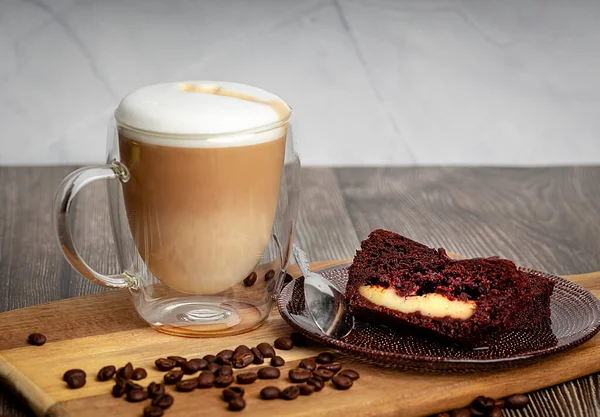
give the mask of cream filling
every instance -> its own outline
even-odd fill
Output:
[[[418,312],[425,316],[437,318],[449,317],[455,319],[466,320],[472,316],[477,306],[476,301],[469,301],[451,300],[441,294],[433,293],[426,294],[419,296],[415,295],[407,296],[399,296],[393,288],[385,288],[378,286],[359,286],[359,293],[365,298],[374,304],[407,314]]]

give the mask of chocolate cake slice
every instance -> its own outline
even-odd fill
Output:
[[[383,230],[374,230],[362,244],[350,268],[346,294],[357,319],[377,323],[403,327],[454,341],[475,344],[492,334],[513,329],[539,325],[543,321],[548,321],[550,316],[550,297],[554,284],[550,281],[519,270],[512,261],[498,258],[483,258],[456,260],[449,258],[444,249],[434,249],[392,232]]]

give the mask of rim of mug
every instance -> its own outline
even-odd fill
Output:
[[[118,127],[122,127],[134,132],[157,137],[165,137],[192,140],[203,140],[214,139],[264,133],[285,126],[291,121],[293,112],[292,107],[288,105],[289,109],[289,112],[286,117],[276,122],[248,129],[224,132],[207,134],[184,134],[160,132],[146,130],[134,127],[119,121],[113,113],[113,119]]]

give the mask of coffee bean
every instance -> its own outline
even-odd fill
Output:
[[[242,368],[246,367],[251,364],[254,360],[254,356],[250,350],[246,351],[240,351],[234,354],[232,358],[232,362],[234,367],[237,368]]]
[[[156,360],[155,359],[155,364],[156,368],[160,371],[169,371],[173,369],[176,365],[176,361],[172,359],[160,358]]]
[[[125,379],[131,379],[133,372],[134,368],[130,362],[128,362],[125,366],[121,368],[117,371],[117,375],[122,378]]]
[[[515,394],[505,398],[505,407],[511,409],[520,409],[526,407],[530,402],[529,398],[525,395],[521,394]]]
[[[257,279],[257,275],[256,272],[251,272],[243,281],[244,285],[247,287],[254,285]]]
[[[270,281],[275,275],[275,271],[271,269],[272,270],[267,271],[264,277],[265,281]]]
[[[494,407],[495,401],[493,398],[483,396],[479,396],[475,398],[476,399],[472,402],[472,406],[481,411],[488,411],[492,409]]]
[[[296,369],[291,369],[288,374],[290,380],[295,383],[300,383],[305,382],[312,377],[312,374],[310,370],[303,368],[294,368]]]
[[[189,375],[198,372],[199,370],[203,370],[207,369],[208,365],[207,361],[203,359],[195,358],[197,359],[191,359],[187,361],[181,365],[181,368],[184,373]]]
[[[103,382],[112,379],[116,372],[116,370],[115,366],[109,365],[111,366],[106,366],[100,369],[97,375],[97,377],[98,381],[102,381]]]
[[[154,398],[155,398],[159,397],[165,393],[165,386],[162,384],[154,382],[150,383],[147,390],[148,390],[149,397]]]
[[[261,352],[255,347],[251,348],[251,351],[254,356],[253,364],[263,364],[264,362],[264,358]]]
[[[286,284],[292,281],[293,279],[293,277],[288,273],[285,274],[284,283]]]
[[[231,411],[240,411],[244,409],[246,405],[246,404],[245,400],[241,397],[237,397],[230,401],[228,405],[228,409]]]
[[[306,384],[302,384],[298,386],[298,387],[300,391],[300,395],[301,395],[305,396],[310,395],[315,391],[315,387],[312,385]]]
[[[292,349],[294,345],[292,339],[288,336],[283,336],[278,338],[277,338],[274,343],[274,347],[277,349],[284,350],[290,350]]]
[[[136,389],[138,390],[132,390],[127,393],[126,400],[129,402],[138,402],[146,400],[148,398],[148,394],[145,390],[141,389]]]
[[[316,362],[319,364],[328,364],[333,362],[334,360],[334,355],[330,352],[322,352],[318,354],[316,358]]]
[[[239,352],[249,352],[252,350],[246,345],[242,345],[244,344],[237,346],[234,350],[234,355]]]
[[[121,385],[117,383],[117,384],[114,385],[112,389],[112,393],[113,397],[118,398],[122,397],[125,394],[126,390],[125,385]]]
[[[208,367],[207,365],[207,370],[213,373],[214,374],[218,373],[218,372],[222,366],[216,363],[209,363]]]
[[[198,377],[197,376],[198,384],[198,388],[209,388],[213,386],[214,384],[215,379],[215,375],[211,372],[207,370],[208,371],[202,371]]]
[[[503,408],[505,407],[505,400],[503,399],[499,399],[495,401],[494,406],[494,407]]]
[[[360,377],[359,373],[351,369],[343,369],[339,374],[347,377],[353,380],[358,380]]]
[[[145,369],[141,368],[137,368],[135,369],[134,369],[132,374],[131,379],[135,380],[139,380],[143,379],[147,377],[147,373]]]
[[[244,389],[241,387],[231,387],[223,390],[222,395],[224,401],[229,402],[235,398],[244,396]]]
[[[313,375],[319,377],[325,381],[327,381],[333,377],[334,375],[335,374],[331,371],[324,369],[318,369],[314,371],[313,370]]]
[[[317,365],[315,361],[313,359],[309,358],[308,359],[304,359],[300,361],[299,367],[302,368],[312,371],[316,369]]]
[[[320,365],[319,364],[318,369],[325,369],[333,372],[334,374],[341,370],[343,365],[342,364],[341,362],[332,362],[332,363]]]
[[[125,386],[127,392],[134,390],[139,390],[144,388],[140,385],[131,381],[127,381]]]
[[[495,407],[488,412],[488,417],[502,417],[503,413],[501,408],[499,407]]]
[[[176,390],[182,392],[189,392],[195,390],[198,386],[198,382],[197,378],[190,378],[192,379],[181,380],[176,383]]]
[[[215,362],[217,357],[215,356],[217,355],[208,354],[203,357],[204,361],[205,360],[210,364]]]
[[[283,358],[279,356],[274,356],[276,357],[271,358],[270,362],[271,366],[279,367],[284,365],[285,364],[285,360]]]
[[[264,400],[272,400],[278,398],[280,394],[280,389],[276,387],[272,386],[270,386],[263,388],[260,392],[260,397]]]
[[[77,375],[81,377],[86,378],[86,374],[83,370],[79,369],[73,369],[66,371],[63,375],[63,381],[67,381],[69,377]]]
[[[236,375],[236,379],[238,384],[250,384],[256,381],[258,377],[257,373],[253,372],[243,372],[245,373],[240,373]]]
[[[168,356],[167,359],[169,359],[175,361],[177,367],[178,366],[182,366],[187,360],[187,359],[181,356],[173,355],[172,356]]]
[[[257,345],[257,349],[260,351],[264,358],[271,358],[275,356],[276,356],[275,350],[274,350],[273,346],[266,342],[263,342]]]
[[[231,365],[223,365],[215,372],[215,376],[224,376],[233,375],[233,367],[232,369]]]
[[[471,406],[467,407],[472,417],[482,417],[486,415],[487,414],[486,411],[480,410],[475,406],[473,405],[469,405]]]
[[[152,400],[152,404],[153,406],[157,406],[163,409],[167,409],[173,405],[174,399],[170,394],[165,394],[158,397],[157,397]]]
[[[220,375],[215,378],[214,382],[214,386],[220,388],[224,388],[232,384],[234,379],[232,375]]]
[[[179,370],[174,370],[165,374],[163,378],[166,385],[172,385],[176,383],[182,379],[184,375],[184,372]]]
[[[321,391],[324,387],[324,382],[321,378],[313,376],[313,377],[308,380],[306,383],[315,387],[315,391]]]
[[[143,415],[145,417],[161,417],[164,413],[163,409],[159,407],[155,406],[148,406],[144,408]]]
[[[86,382],[86,377],[81,375],[82,374],[75,374],[68,377],[66,382],[67,382],[68,387],[72,389],[76,389],[80,388],[84,386]]]
[[[34,332],[35,333],[31,333],[28,337],[28,343],[35,346],[41,346],[45,344],[46,340],[46,336],[42,333]]]
[[[280,398],[287,400],[292,400],[297,398],[300,394],[300,389],[295,385],[291,385],[281,391],[280,396]]]
[[[340,390],[346,390],[353,386],[353,380],[348,377],[341,375],[336,375],[338,376],[333,377],[332,382],[335,387]]]
[[[434,416],[436,417],[451,417],[450,413],[448,412],[441,412],[443,413],[439,413]]]
[[[294,346],[300,347],[305,346],[308,344],[308,339],[302,334],[298,332],[292,332],[290,336],[294,344]]]
[[[279,378],[280,374],[280,370],[274,367],[265,367],[258,370],[258,378],[261,379],[274,379]]]
[[[226,349],[221,351],[217,354],[216,363],[223,365],[224,364],[230,364],[232,358],[234,353],[232,350]]]
[[[462,409],[456,409],[451,412],[451,417],[471,417],[471,414],[469,410],[465,408],[460,408]]]

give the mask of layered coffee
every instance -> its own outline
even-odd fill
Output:
[[[119,146],[121,161],[129,170],[130,180],[122,185],[130,229],[140,255],[154,276],[169,287],[186,293],[215,294],[243,281],[259,262],[269,241],[277,205],[284,158],[287,129],[286,122],[290,111],[283,101],[271,94],[259,89],[231,83],[195,82],[153,85],[136,91],[122,101],[115,114],[119,130]]]

